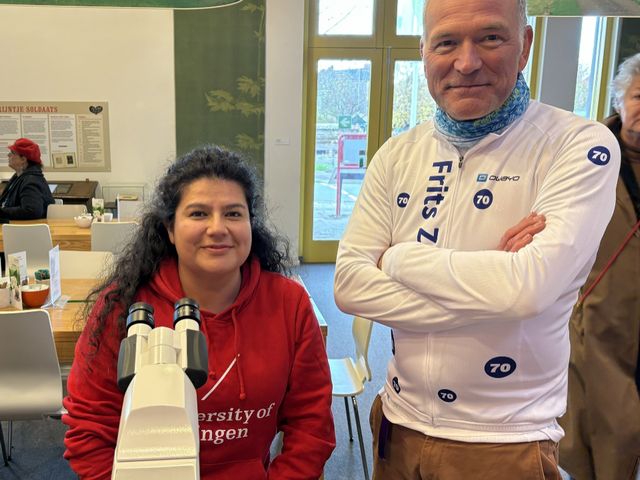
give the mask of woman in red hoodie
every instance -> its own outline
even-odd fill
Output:
[[[187,296],[198,301],[201,311],[201,330],[207,338],[209,370],[207,382],[197,390],[201,479],[236,480],[318,479],[336,443],[331,412],[331,379],[322,338],[307,292],[298,283],[286,277],[287,247],[265,225],[258,182],[252,169],[236,155],[216,147],[204,147],[186,154],[170,166],[162,179],[134,237],[119,258],[106,280],[92,293],[95,301],[75,351],[75,360],[68,379],[68,394],[63,403],[69,413],[62,418],[69,427],[65,440],[65,457],[82,479],[109,479],[111,472],[124,394],[117,387],[117,364],[120,341],[125,335],[124,321],[128,307],[135,302],[146,302],[155,308],[155,325],[172,327],[175,301]],[[282,454],[270,459],[270,446],[277,431],[284,432]]]

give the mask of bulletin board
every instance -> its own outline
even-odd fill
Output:
[[[108,102],[0,102],[0,170],[8,170],[7,146],[11,145],[17,138],[25,137],[37,142],[40,148],[43,166],[50,171],[75,172],[110,171],[111,164],[110,160]]]

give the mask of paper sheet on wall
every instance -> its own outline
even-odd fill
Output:
[[[26,137],[38,143],[41,150],[41,158],[44,166],[51,170],[70,171],[110,171],[110,155],[108,109],[108,102],[48,102],[0,101],[0,150],[13,143],[17,138]],[[0,169],[9,170],[8,159],[4,156],[0,156]]]

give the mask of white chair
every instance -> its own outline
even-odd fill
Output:
[[[5,258],[5,267],[6,269],[7,255],[22,251],[26,251],[27,259],[27,267],[29,275],[33,275],[36,270],[43,268],[49,269],[49,252],[52,247],[52,241],[49,226],[46,224],[31,224],[27,225],[3,224],[2,230]]]
[[[112,265],[114,256],[112,252],[108,251],[80,251],[60,250],[60,278],[92,279],[101,277]]]
[[[87,212],[86,206],[82,204],[52,204],[48,206],[47,213],[47,219],[71,219],[76,216],[80,215]]]
[[[13,421],[42,418],[48,415],[58,415],[62,413],[62,381],[51,324],[48,312],[44,310],[0,311],[0,420],[8,420],[8,454],[5,446],[3,433],[0,425],[0,441],[5,467],[11,458]]]
[[[141,218],[144,206],[144,202],[141,200],[124,200],[119,197],[116,199],[117,217],[119,221],[135,221]]]
[[[96,222],[94,221],[91,226],[91,250],[96,251],[109,251],[118,254],[130,239],[138,225],[136,222]]]
[[[355,359],[350,357],[335,359],[329,359],[333,388],[332,395],[344,398],[350,441],[354,441],[349,410],[348,397],[352,400],[365,478],[369,480],[368,469],[356,396],[363,392],[365,383],[371,380],[371,372],[368,362],[368,351],[372,329],[372,321],[355,316],[352,325],[352,332],[356,352]]]

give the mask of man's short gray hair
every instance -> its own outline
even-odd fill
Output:
[[[612,94],[613,106],[618,112],[623,105],[624,97],[629,87],[636,77],[640,75],[640,52],[634,55],[625,59],[619,66],[617,75],[615,77],[612,83]]]
[[[520,31],[523,32],[527,24],[527,0],[517,0],[518,7],[519,25]],[[429,0],[424,0],[424,5],[422,18],[424,22],[426,16],[426,12],[427,6]],[[423,39],[427,38],[426,37],[426,31],[423,24]]]

